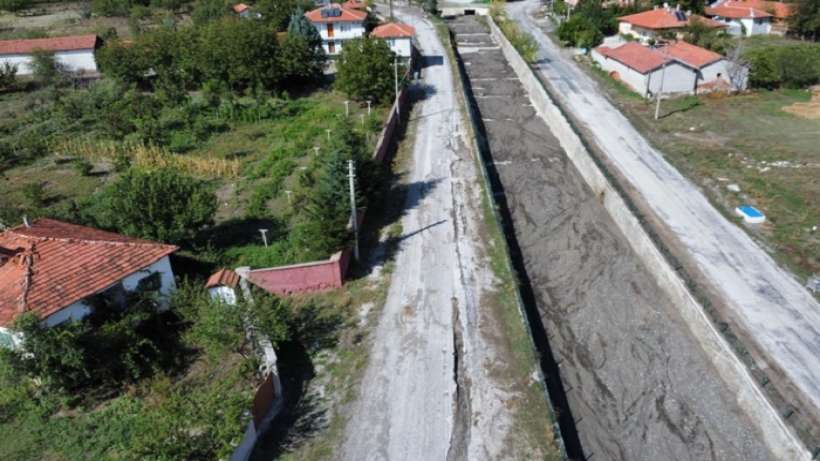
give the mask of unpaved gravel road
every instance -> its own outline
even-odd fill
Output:
[[[537,116],[528,97],[484,25],[471,16],[451,21],[487,134],[493,162],[502,184],[524,262],[551,346],[561,367],[562,377],[586,458],[596,460],[763,460],[771,458],[749,421],[735,404],[733,392],[721,381],[669,299],[654,282],[616,225],[569,160],[543,120]]]
[[[529,13],[541,6],[538,0],[508,3],[509,15],[534,36],[539,46],[538,70],[554,88],[562,103],[585,128],[610,161],[648,203],[651,209],[676,237],[691,256],[706,281],[726,305],[724,314],[738,326],[737,333],[748,336],[766,358],[772,368],[768,378],[775,381],[782,373],[797,388],[806,404],[800,411],[820,415],[820,377],[820,305],[794,277],[785,271],[741,229],[727,220],[710,204],[702,193],[663,158],[614,106],[606,100],[593,81],[542,32]]]
[[[416,134],[412,158],[408,167],[408,190],[405,215],[402,219],[404,236],[398,249],[385,306],[373,336],[372,350],[357,400],[350,406],[341,448],[334,458],[354,461],[387,460],[501,459],[507,451],[513,419],[510,402],[517,397],[509,387],[489,375],[494,364],[506,360],[493,341],[495,321],[481,304],[481,295],[492,289],[494,277],[482,249],[479,174],[472,154],[462,141],[463,125],[453,85],[451,66],[431,24],[408,10],[397,9],[398,18],[414,26],[426,63],[423,81],[414,85],[426,94],[414,113]],[[525,458],[542,458],[538,453],[529,452]]]

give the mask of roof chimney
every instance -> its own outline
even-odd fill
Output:
[[[680,5],[679,2],[676,6],[676,11],[680,11]]]
[[[665,10],[669,10],[670,9],[669,4],[670,3],[665,2],[664,1],[663,6]]]
[[[31,227],[27,219],[27,217],[25,214],[23,217],[23,222],[26,228],[30,228]]]

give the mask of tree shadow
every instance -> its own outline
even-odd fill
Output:
[[[273,241],[286,234],[286,228],[283,222],[273,218],[234,218],[203,230],[196,238],[196,244],[200,246],[208,246],[218,249],[224,249],[229,247],[253,244],[259,244],[263,242],[260,229],[267,229],[267,238],[269,242]]]

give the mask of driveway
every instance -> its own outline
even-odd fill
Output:
[[[509,15],[534,36],[539,46],[537,69],[554,90],[560,102],[589,134],[589,140],[599,146],[607,160],[637,193],[690,257],[694,266],[723,305],[722,312],[735,326],[735,333],[746,337],[745,342],[763,355],[769,368],[767,375],[773,382],[785,376],[787,382],[779,385],[779,390],[796,388],[791,401],[808,413],[817,413],[820,403],[820,306],[814,297],[788,272],[783,269],[739,227],[722,216],[696,187],[665,160],[612,104],[605,98],[591,79],[543,33],[529,13],[541,5],[537,0],[507,4]],[[802,399],[807,405],[798,405],[793,398]]]

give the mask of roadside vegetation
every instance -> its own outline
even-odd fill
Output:
[[[269,336],[279,351],[286,376],[293,361],[309,364],[347,333],[357,315],[355,302],[380,294],[348,295],[348,291],[284,300],[259,292],[236,307],[212,301],[202,287],[204,277],[217,267],[247,265],[261,267],[323,259],[349,244],[348,161],[356,163],[357,205],[372,208],[383,187],[384,167],[370,159],[394,93],[393,56],[381,40],[362,40],[363,46],[378,53],[355,57],[353,48],[339,59],[366,63],[363,80],[325,77],[326,60],[318,33],[299,11],[314,4],[300,1],[261,1],[254,4],[262,20],[239,20],[224,0],[162,1],[98,0],[82,3],[72,21],[25,27],[39,17],[61,15],[49,5],[21,1],[14,14],[0,14],[0,25],[13,16],[14,27],[0,30],[0,39],[104,31],[106,40],[96,57],[104,78],[85,83],[61,68],[50,53],[38,53],[33,77],[18,77],[13,68],[0,68],[0,225],[13,226],[27,218],[50,217],[181,246],[173,267],[183,280],[167,311],[157,312],[152,296],[130,298],[126,311],[111,309],[102,298],[97,312],[84,320],[45,330],[31,316],[22,316],[16,326],[27,337],[20,352],[0,351],[0,459],[227,459],[243,436],[257,382],[258,361],[244,331],[248,323]],[[362,350],[351,332],[339,354]],[[258,230],[267,230],[265,244]]]
[[[522,31],[516,22],[508,19],[506,13],[506,0],[493,0],[490,9],[491,16],[502,32],[526,62],[531,63],[535,61],[537,54],[537,45],[534,39],[529,33]]]

